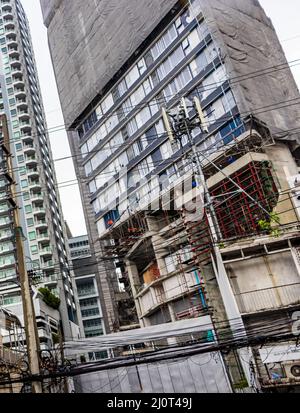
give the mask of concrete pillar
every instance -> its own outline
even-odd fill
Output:
[[[291,175],[295,175],[298,173],[298,169],[290,150],[286,144],[282,143],[276,143],[276,145],[265,148],[265,151],[273,165],[275,172],[277,178],[280,185],[280,190],[286,192],[279,197],[279,202],[274,211],[279,215],[281,225],[282,224],[286,224],[298,221],[298,218],[291,199],[287,195],[290,188],[287,178]]]
[[[125,264],[126,268],[126,270],[128,273],[130,283],[132,291],[134,296],[137,295],[138,291],[138,289],[137,289],[141,284],[140,280],[139,275],[136,264],[131,261],[127,260],[126,260]]]

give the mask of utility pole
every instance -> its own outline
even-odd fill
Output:
[[[2,127],[2,132],[3,138],[1,147],[4,153],[6,153],[7,167],[7,178],[10,183],[10,194],[11,198],[9,200],[13,208],[13,218],[15,234],[17,266],[17,272],[19,276],[19,283],[21,290],[24,319],[24,323],[26,338],[26,345],[27,349],[30,372],[33,375],[40,375],[39,356],[39,341],[35,315],[30,285],[25,263],[23,247],[23,233],[21,225],[20,227],[19,214],[16,199],[16,195],[13,168],[10,152],[10,142],[6,115],[1,115],[0,119]],[[32,381],[32,387],[33,393],[42,393],[42,385],[40,381]]]
[[[165,109],[163,109],[163,118],[166,128],[168,136],[170,140],[180,139],[183,135],[187,136],[191,148],[195,175],[195,180],[198,188],[203,188],[204,194],[204,202],[210,231],[212,239],[212,263],[221,295],[224,305],[227,318],[234,338],[240,339],[242,334],[247,335],[245,328],[244,323],[234,296],[218,244],[221,238],[221,234],[212,198],[210,195],[204,175],[199,153],[190,131],[200,126],[203,132],[209,132],[205,125],[204,116],[199,99],[194,98],[193,106],[200,120],[195,123],[190,120],[185,99],[182,98],[177,114],[171,116],[172,122],[170,120],[169,115]],[[244,373],[249,385],[251,385],[251,376],[249,363],[250,359],[250,353],[248,349],[245,351],[239,350],[240,360]],[[242,190],[242,188],[237,189]]]

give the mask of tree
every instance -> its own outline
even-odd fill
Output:
[[[45,287],[41,288],[40,287],[39,291],[42,295],[42,298],[45,303],[52,308],[58,310],[60,303],[60,299],[51,292],[49,288]]]

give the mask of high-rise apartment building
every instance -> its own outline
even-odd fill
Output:
[[[69,238],[69,246],[71,254],[72,266],[74,271],[77,288],[77,292],[78,296],[85,337],[90,337],[99,336],[105,333],[105,327],[102,318],[101,302],[99,292],[100,286],[98,285],[99,281],[99,277],[96,276],[97,272],[97,265],[94,257],[91,252],[87,235]]]
[[[27,269],[37,283],[36,288],[47,287],[60,298],[60,312],[49,308],[42,300],[41,294],[37,292],[34,297],[38,328],[41,342],[51,346],[53,345],[51,332],[58,333],[61,319],[65,336],[71,337],[78,336],[78,319],[76,299],[74,297],[74,282],[71,277],[68,248],[65,242],[65,231],[48,134],[28,22],[20,0],[2,0],[0,4],[0,72],[1,94],[1,111],[7,115],[10,138],[10,149],[13,162],[19,212],[24,236],[24,247]],[[15,254],[12,241],[13,234],[11,224],[4,213],[7,208],[7,202],[1,202],[0,277],[0,289],[1,305],[22,318],[22,307],[20,289],[16,283]]]
[[[121,1],[114,5],[105,0],[98,3],[60,0],[41,1],[65,121],[69,128],[69,138],[80,186],[89,233],[99,264],[104,266],[106,257],[116,262],[124,282],[134,301],[140,325],[145,326],[201,316],[208,313],[217,324],[229,318],[228,299],[240,315],[248,332],[260,323],[267,327],[270,321],[279,320],[288,328],[294,312],[300,308],[299,227],[299,204],[298,195],[300,100],[299,93],[273,26],[257,0],[219,0],[159,1]],[[163,116],[163,108],[174,113],[182,97],[199,100],[201,117],[193,107],[189,108],[191,121],[199,121],[190,132],[197,149],[214,207],[219,229],[217,242],[226,276],[227,296],[223,294],[216,268],[212,261],[213,246],[206,217],[191,223],[183,210],[165,207],[169,199],[176,198],[176,189],[187,177],[195,181],[196,168],[191,159],[191,145],[186,135],[171,143],[169,131]],[[300,358],[299,353],[279,358],[271,355],[273,346],[267,358],[259,348],[253,349],[260,384],[265,390],[273,387],[276,373],[285,385],[297,381],[297,369],[292,368]],[[116,311],[111,273],[102,269],[101,282],[104,286],[103,307],[110,312]],[[289,353],[289,343],[284,343],[280,351]]]

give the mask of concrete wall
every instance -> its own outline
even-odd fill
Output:
[[[201,0],[202,10],[220,50],[221,56],[225,58],[225,62],[229,76],[233,78],[239,76],[234,81],[232,86],[240,111],[245,115],[252,112],[269,125],[274,133],[279,137],[285,137],[300,144],[300,135],[290,135],[282,131],[300,126],[300,112],[299,105],[284,104],[292,99],[299,98],[299,92],[291,71],[289,67],[283,50],[271,21],[267,16],[257,0]],[[275,105],[276,110],[271,110],[273,106],[265,107],[269,105]],[[248,76],[254,72],[260,76]],[[274,65],[278,69],[285,70],[274,70]],[[279,106],[285,106],[284,108],[278,109]]]
[[[75,383],[75,388],[78,393],[231,393],[231,389],[224,368],[221,358],[219,353],[207,353],[193,356],[183,360],[170,360],[159,363],[154,363],[137,366],[142,386],[141,388],[135,366],[115,369],[79,376],[74,379]]]
[[[130,0],[101,0],[97,2],[93,0],[40,0],[45,23],[48,28],[49,43],[65,120],[67,124],[71,124],[101,91],[157,25],[162,18],[177,2],[173,0]],[[295,142],[300,140],[300,135],[289,135],[283,131],[300,126],[300,111],[298,105],[291,105],[275,111],[263,109],[268,105],[281,104],[299,97],[299,92],[272,24],[257,0],[199,0],[204,15],[226,65],[230,77],[244,76],[233,83],[233,88],[240,110],[245,114],[253,112],[271,126],[279,138],[285,136]],[[271,68],[264,76],[248,77],[249,73],[255,72]],[[281,70],[274,71],[273,67],[279,65]]]
[[[290,250],[266,256],[253,258],[228,264],[226,266],[233,290],[236,296],[241,313],[254,313],[262,310],[279,308],[295,304],[300,303],[300,278],[299,271]]]
[[[152,31],[166,13],[170,10],[177,0],[117,0],[61,0],[42,0],[41,5],[48,31],[50,49],[53,61],[65,121],[68,125],[75,120],[116,73]]]

